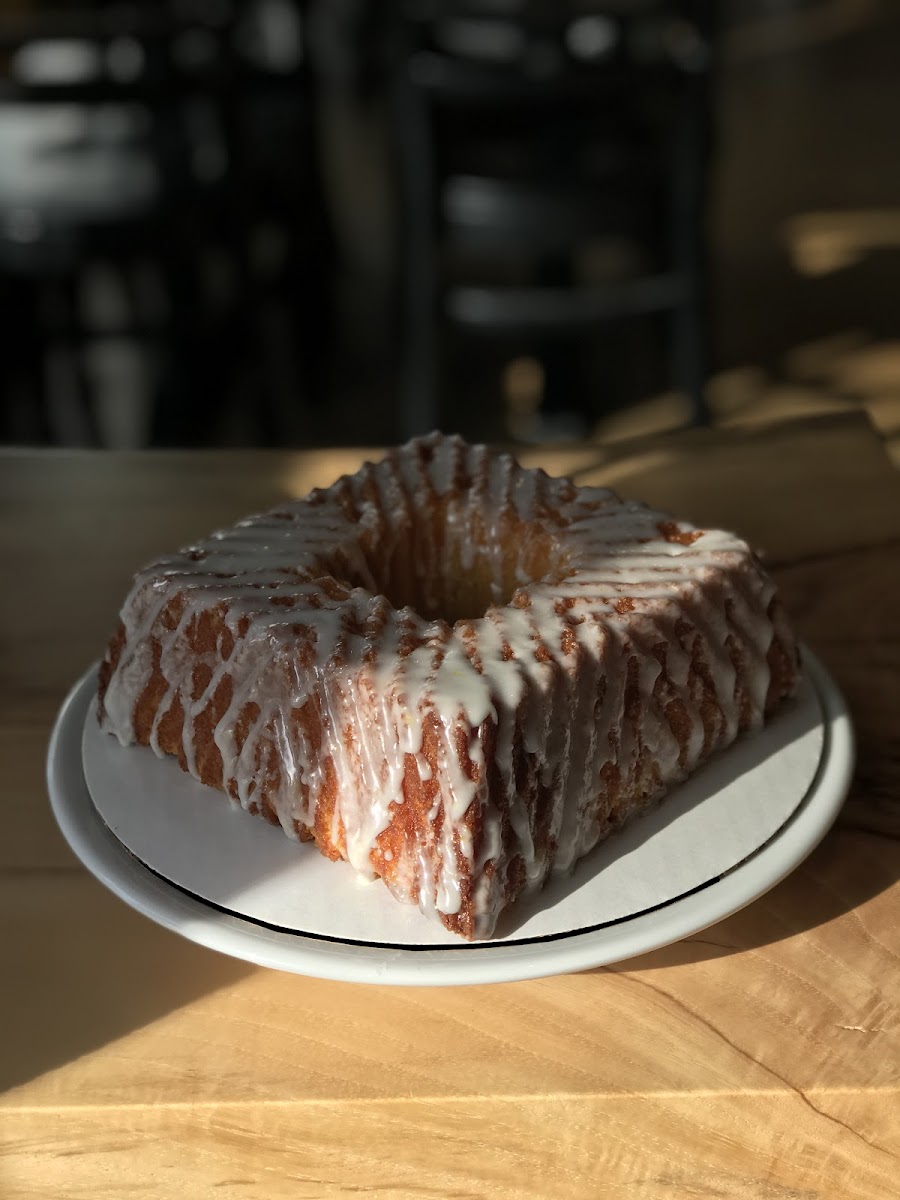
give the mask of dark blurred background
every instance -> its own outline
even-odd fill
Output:
[[[777,398],[782,410],[822,411],[862,402],[889,433],[900,402],[900,154],[900,5],[892,0],[175,0],[128,4],[0,0],[0,441],[22,444],[146,446],[378,444],[441,426],[473,438],[523,442],[619,436],[763,413]]]

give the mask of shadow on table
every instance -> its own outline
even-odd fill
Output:
[[[688,938],[598,971],[634,972],[696,963],[747,951],[757,950],[814,930],[857,909],[892,888],[900,879],[900,848],[892,837],[839,824],[796,871],[771,891],[737,913]]]
[[[141,1055],[141,1029],[248,976],[255,968],[180,939],[129,909],[81,871],[65,871],[37,877],[28,885],[34,893],[21,899],[28,913],[4,912],[3,921],[12,927],[4,932],[4,1047],[0,1059],[0,1094],[60,1067],[63,1071],[53,1093],[75,1103],[79,1097],[66,1091],[65,1065],[129,1035],[136,1035],[117,1071],[108,1073],[108,1079],[151,1084],[177,1068]],[[27,940],[21,936],[25,928],[32,934]]]

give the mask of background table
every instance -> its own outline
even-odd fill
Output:
[[[189,944],[131,911],[82,870],[57,833],[45,795],[44,761],[51,722],[69,685],[101,652],[133,569],[154,554],[359,465],[362,452],[137,454],[7,452],[0,456],[0,752],[3,767],[0,887],[3,957],[0,997],[0,1198],[235,1197],[591,1197],[888,1198],[900,1192],[900,480],[864,418],[850,415],[741,431],[691,434],[618,446],[529,453],[527,460],[655,502],[701,522],[734,525],[766,551],[798,627],[844,688],[858,727],[860,767],[838,827],[792,877],[741,913],[684,942],[614,968],[518,984],[423,991],[333,984],[256,969]]]

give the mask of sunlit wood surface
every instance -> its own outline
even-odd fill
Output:
[[[8,452],[0,456],[0,755],[3,765],[0,900],[3,957],[0,1011],[0,1198],[19,1198],[236,1197],[602,1197],[884,1200],[900,1194],[900,481],[864,416],[840,413],[819,419],[528,454],[527,460],[655,502],[697,521],[735,526],[767,553],[799,630],[842,684],[860,736],[857,781],[839,824],[801,869],[748,909],[698,936],[619,967],[521,984],[422,991],[333,984],[257,969],[193,946],[131,911],[80,868],[56,830],[44,792],[44,760],[51,723],[68,687],[101,651],[133,569],[153,555],[358,465],[362,453],[120,454]]]

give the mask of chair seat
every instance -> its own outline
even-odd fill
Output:
[[[490,334],[578,334],[598,323],[623,318],[669,311],[688,301],[688,286],[683,277],[675,274],[661,274],[628,280],[619,283],[577,288],[527,287],[457,287],[449,289],[444,300],[445,313],[454,322],[470,331]]]
[[[458,244],[485,241],[494,246],[500,243],[520,248],[528,245],[533,251],[570,247],[591,234],[629,234],[646,228],[648,208],[652,200],[652,192],[646,187],[631,187],[624,179],[604,189],[589,187],[567,180],[556,182],[532,182],[453,175],[441,187],[440,202],[441,212],[447,239]]]

